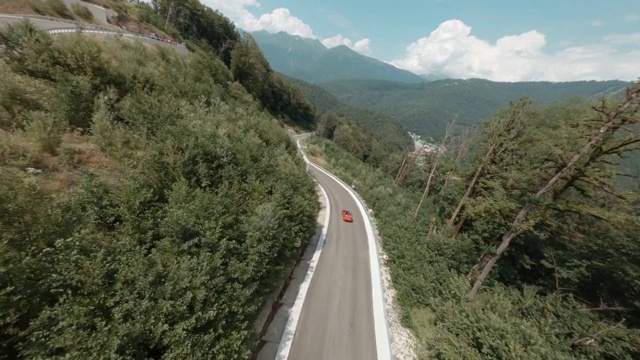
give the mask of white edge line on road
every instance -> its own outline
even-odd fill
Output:
[[[325,217],[321,234],[314,253],[309,263],[309,267],[303,281],[300,286],[296,299],[290,311],[286,326],[279,344],[276,359],[283,360],[288,359],[294,337],[308,289],[310,285],[313,276],[325,241],[329,223],[330,215],[330,204],[328,196],[324,188],[316,181],[320,189],[325,200]],[[297,144],[300,151],[301,151],[298,139]],[[309,163],[307,159],[304,160]]]
[[[369,215],[365,210],[364,206],[354,191],[339,178],[324,169],[310,161],[302,151],[298,138],[297,143],[306,163],[312,166],[331,178],[343,187],[355,201],[361,213],[366,220],[365,225],[368,242],[372,290],[372,301],[375,331],[377,359],[382,360],[392,359],[390,340],[386,319],[384,303],[380,265],[378,261],[378,254],[377,247]]]

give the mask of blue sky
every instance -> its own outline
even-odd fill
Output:
[[[491,0],[477,1],[427,0],[366,1],[358,0],[201,0],[207,5],[220,11],[245,30],[283,31],[320,40],[328,47],[344,44],[364,54],[423,75],[433,74],[461,78],[475,77],[501,81],[547,80],[551,81],[620,79],[634,80],[640,77],[640,27],[640,0],[554,0],[521,1]]]

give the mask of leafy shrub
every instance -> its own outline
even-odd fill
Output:
[[[54,111],[61,118],[65,119],[70,127],[88,130],[91,124],[95,91],[89,79],[79,76],[65,76],[60,79],[55,96],[55,101],[53,105]]]
[[[232,76],[219,60],[201,54],[184,56],[120,39],[100,41],[74,36],[53,39],[22,23],[18,28],[8,30],[13,54],[2,53],[12,77],[20,76],[20,85],[41,82],[49,91],[35,94],[44,106],[41,111],[22,110],[20,104],[4,101],[8,112],[19,109],[30,115],[26,133],[53,153],[59,146],[61,130],[69,125],[84,130],[65,136],[60,155],[45,158],[60,167],[73,168],[75,184],[55,193],[42,184],[60,174],[53,169],[34,184],[23,181],[24,167],[15,166],[20,155],[13,138],[23,135],[17,130],[0,141],[0,158],[13,166],[0,172],[0,358],[19,359],[67,357],[74,358],[245,358],[258,341],[251,326],[268,295],[281,283],[315,229],[317,211],[314,185],[290,140],[273,117],[261,110],[239,83],[230,84]],[[12,91],[17,94],[26,92],[18,85]]]
[[[116,93],[115,89],[111,88],[97,97],[95,102],[90,129],[93,141],[98,145],[99,149],[105,153],[110,155],[117,159],[122,159],[133,154],[131,153],[144,147],[144,142],[142,138],[135,133],[126,128],[123,124],[115,120],[115,115],[111,108]]]
[[[56,154],[58,149],[62,143],[63,136],[66,129],[64,122],[44,112],[34,112],[29,117],[29,122],[26,128],[26,134],[38,143],[39,150],[52,154]]]
[[[52,79],[52,75],[54,71],[53,66],[55,55],[52,50],[53,42],[51,35],[38,29],[34,24],[27,20],[7,27],[4,31],[0,32],[0,42],[5,46],[5,50],[0,53],[2,57],[6,62],[15,72],[39,78]]]

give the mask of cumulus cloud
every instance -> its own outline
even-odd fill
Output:
[[[353,49],[358,52],[366,55],[370,55],[372,52],[370,48],[370,39],[366,38],[365,38],[358,41],[354,43]]]
[[[239,27],[244,28],[248,26],[251,26],[257,22],[255,16],[248,11],[246,7],[260,7],[260,3],[256,0],[202,0],[203,4],[213,9],[218,10],[234,22]]]
[[[269,13],[257,17],[247,9],[251,7],[257,8],[262,5],[256,0],[202,0],[205,5],[218,10],[234,22],[237,27],[247,31],[258,31],[263,30],[274,33],[283,31],[293,35],[297,35],[306,38],[318,39],[311,27],[299,18],[291,14],[287,8],[278,8]],[[341,45],[345,45],[358,52],[367,55],[371,55],[370,43],[370,39],[365,38],[354,42],[352,40],[341,35],[338,35],[322,40],[322,43],[329,48]],[[340,21],[344,25],[349,23],[346,18],[333,16],[333,21]]]
[[[545,35],[535,30],[520,34],[501,37],[494,45],[471,34],[471,27],[459,20],[446,20],[427,36],[412,43],[406,48],[406,55],[389,63],[421,75],[442,75],[453,78],[482,78],[497,81],[568,81],[584,79],[604,80],[609,79],[635,80],[640,74],[636,60],[640,54],[640,47],[637,42],[626,50],[612,46],[614,42],[629,44],[636,40],[637,34],[625,35],[613,35],[601,43],[567,48],[549,56],[542,51],[546,43]]]
[[[621,44],[636,45],[640,44],[640,31],[635,33],[627,34],[616,34],[608,35],[604,37],[604,41],[608,43],[617,44]]]
[[[259,7],[262,5],[256,0],[202,0],[204,4],[214,9],[218,10],[234,22],[236,26],[247,31],[254,31],[265,30],[271,32],[278,32],[283,31],[293,35],[296,35],[308,38],[316,38],[311,27],[299,18],[292,15],[288,9],[284,8],[279,8],[274,10],[270,13],[263,14],[259,18],[252,14],[247,8],[250,7]]]
[[[284,31],[293,35],[309,38],[315,38],[311,27],[295,16],[292,16],[288,9],[284,8],[279,8],[270,13],[261,15],[257,22],[256,30],[266,30],[270,32],[277,32]]]
[[[325,39],[321,41],[327,48],[331,48],[339,46],[344,45],[360,53],[367,55],[371,55],[370,43],[370,39],[367,38],[359,40],[354,43],[351,39],[347,38],[340,34]]]

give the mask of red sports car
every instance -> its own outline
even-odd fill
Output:
[[[346,222],[353,222],[353,218],[352,215],[348,210],[344,209],[341,212],[343,220]]]

